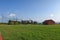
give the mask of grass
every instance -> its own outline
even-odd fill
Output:
[[[4,40],[60,40],[60,25],[0,25],[0,32],[2,33],[3,39]]]

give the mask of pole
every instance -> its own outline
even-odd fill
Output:
[[[0,40],[2,40],[2,35],[0,31]]]
[[[1,14],[2,18],[2,24],[3,22],[3,13]]]

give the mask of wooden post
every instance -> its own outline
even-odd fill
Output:
[[[2,35],[0,31],[0,40],[2,40]]]

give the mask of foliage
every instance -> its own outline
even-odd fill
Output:
[[[12,25],[21,24],[37,24],[37,21],[29,20],[23,20],[19,21],[15,20],[17,21],[11,20],[9,20],[8,23],[8,25]]]
[[[8,25],[13,25],[20,24],[20,22],[18,21],[9,20],[8,23]]]

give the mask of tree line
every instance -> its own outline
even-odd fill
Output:
[[[38,24],[38,22],[37,21],[29,20],[23,20],[19,21],[15,20],[17,21],[10,20],[9,19],[8,24]]]

